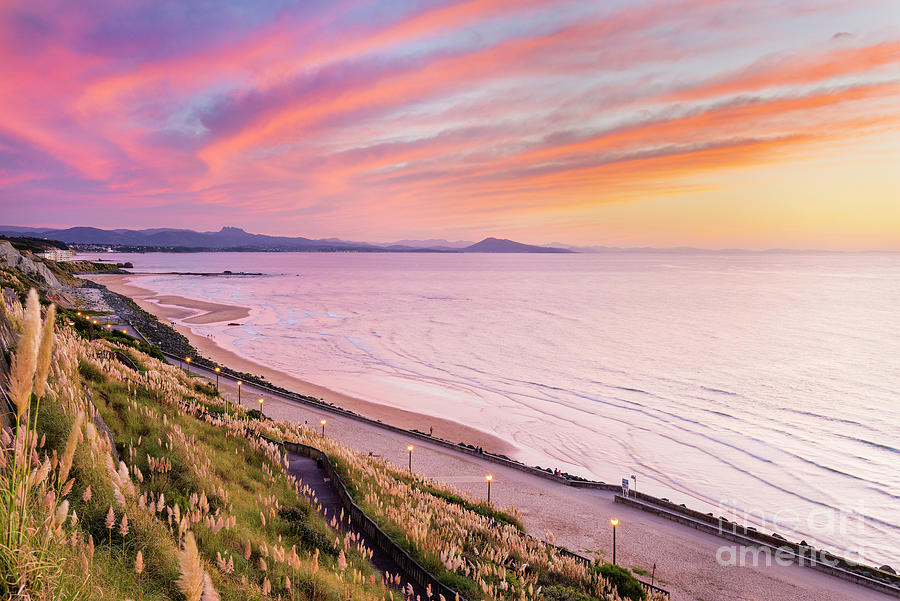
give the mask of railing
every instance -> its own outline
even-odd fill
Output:
[[[652,596],[660,595],[667,599],[670,599],[670,592],[666,590],[635,577],[641,588],[647,592]],[[593,560],[573,552],[563,547],[556,546],[556,549],[562,554],[570,557],[590,567],[594,564]]]
[[[289,442],[279,443],[273,440],[262,437],[274,444],[279,444],[287,450],[304,456],[322,460],[327,475],[335,482],[339,498],[356,526],[372,538],[383,552],[387,553],[417,584],[424,588],[429,584],[447,599],[454,598],[464,600],[457,592],[443,584],[413,559],[388,536],[381,529],[371,518],[355,504],[340,476],[334,468],[327,454],[316,448],[305,444]],[[670,598],[670,592],[666,590],[636,578],[642,588],[652,595],[660,595],[667,599]],[[593,565],[593,560],[557,546],[557,551],[573,558],[589,567]]]
[[[339,498],[351,521],[358,530],[366,534],[381,551],[392,559],[409,578],[423,589],[431,588],[432,597],[436,599],[442,596],[448,601],[466,601],[457,592],[441,582],[417,562],[403,549],[398,545],[363,511],[355,504],[344,483],[327,454],[314,447],[304,444],[289,442],[280,443],[263,437],[265,440],[281,446],[291,452],[318,460],[321,460],[326,473],[333,481]]]
[[[643,495],[639,498],[614,495],[614,502],[631,506],[695,529],[710,534],[726,539],[748,548],[757,548],[779,561],[785,559],[861,586],[900,598],[900,588],[891,582],[885,573],[885,579],[872,578],[869,571],[864,573],[853,569],[864,566],[856,566],[843,559],[821,550],[757,532],[739,524],[698,512],[657,499]]]

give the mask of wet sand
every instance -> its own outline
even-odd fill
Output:
[[[450,420],[432,417],[339,393],[319,384],[308,382],[252,361],[219,346],[212,339],[195,334],[186,324],[206,324],[237,321],[250,315],[248,308],[207,302],[174,295],[161,295],[133,284],[134,279],[139,281],[140,275],[94,274],[84,277],[105,286],[111,291],[130,297],[143,309],[169,325],[175,320],[175,329],[187,337],[191,344],[204,356],[238,371],[258,375],[276,385],[301,394],[317,398],[367,417],[407,429],[416,429],[427,433],[431,427],[434,435],[455,442],[464,442],[515,458],[516,448],[498,437]]]

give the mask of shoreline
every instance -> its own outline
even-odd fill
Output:
[[[494,453],[515,457],[517,448],[499,437],[457,422],[410,411],[340,393],[320,384],[309,382],[246,358],[217,344],[214,340],[197,334],[185,324],[204,325],[234,321],[248,317],[251,312],[245,307],[208,302],[175,295],[162,295],[134,284],[130,280],[157,274],[90,274],[83,277],[106,287],[111,291],[130,298],[141,308],[168,325],[175,321],[174,329],[186,337],[199,353],[214,361],[241,371],[261,376],[273,384],[296,392],[302,395],[314,397],[372,419],[379,420],[405,429],[426,432],[433,427],[434,435],[448,440],[480,446]]]
[[[555,532],[557,543],[588,556],[596,550],[607,556],[610,551],[608,532],[602,527],[611,517],[622,518],[620,550],[621,564],[646,571],[659,565],[657,575],[676,601],[701,599],[712,601],[754,598],[758,601],[792,599],[807,601],[883,600],[886,595],[798,565],[723,565],[716,554],[729,544],[717,537],[641,510],[616,503],[612,492],[573,487],[514,467],[491,464],[486,458],[420,439],[416,447],[416,471],[453,485],[475,498],[483,495],[484,473],[495,474],[495,496],[498,506],[513,506],[521,511],[527,530],[533,534]],[[472,442],[503,455],[488,438],[484,444],[474,438],[486,434],[449,421],[446,430],[439,430],[436,419],[339,394],[250,361],[192,332],[186,325],[176,324],[176,330],[188,338],[198,351],[228,367],[265,376],[272,384],[329,402],[369,418],[387,423],[363,423],[349,416],[328,416],[328,435],[342,441],[361,452],[374,452],[397,464],[405,464],[408,433],[392,431],[388,426],[427,431],[428,419],[435,424],[435,437]],[[88,277],[120,295],[128,296],[144,310],[161,320],[205,318],[216,324],[226,312],[244,308],[197,301],[171,295],[159,295],[124,281],[138,276],[130,274]],[[266,416],[298,422],[309,416],[316,424],[322,412],[272,393],[265,403]],[[226,379],[221,383],[222,395],[236,402],[237,388]],[[244,405],[255,405],[254,399],[244,395]]]

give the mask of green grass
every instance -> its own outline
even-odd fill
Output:
[[[196,538],[205,569],[224,601],[254,601],[278,597],[289,599],[285,576],[293,580],[293,598],[315,601],[337,601],[348,592],[354,598],[374,601],[384,597],[378,574],[354,544],[343,549],[349,568],[341,575],[336,564],[343,537],[330,528],[283,471],[273,452],[244,437],[236,424],[230,426],[197,417],[196,407],[221,411],[221,402],[192,388],[190,378],[131,347],[117,347],[140,367],[137,372],[112,359],[108,364],[96,358],[111,355],[107,341],[76,342],[66,380],[85,396],[42,402],[37,412],[36,435],[44,439],[37,450],[40,457],[61,457],[71,433],[76,407],[88,408],[90,427],[82,430],[83,439],[77,446],[69,475],[72,482],[66,496],[70,511],[78,515],[77,526],[68,522],[62,539],[29,542],[40,562],[32,561],[30,566],[14,565],[17,558],[0,552],[0,593],[11,594],[27,567],[26,589],[33,599],[151,600],[184,599],[177,586],[180,570],[176,559],[179,546],[178,522],[169,517],[176,504]],[[127,484],[117,485],[109,472],[104,427],[113,432],[114,450],[128,471]],[[299,557],[299,570],[275,558],[276,547],[289,551],[294,546]],[[217,554],[233,562],[234,571],[226,574],[217,564]],[[145,569],[139,576],[134,568],[137,551],[142,552]],[[163,496],[166,508],[159,512],[146,508]],[[260,562],[263,546],[268,549],[267,570],[263,572]],[[106,516],[112,506],[115,526],[107,529]],[[263,594],[264,577],[273,586],[269,597]],[[122,516],[128,515],[129,530],[120,533]],[[319,571],[313,571],[311,557],[318,550]],[[244,542],[251,542],[252,556],[244,559]],[[93,558],[87,559],[88,540],[93,540]],[[164,459],[163,469],[154,471],[151,464]],[[152,372],[158,378],[148,383],[143,374]],[[91,398],[92,406],[84,406],[82,398]],[[54,488],[59,495],[62,481]]]
[[[165,361],[165,357],[158,347],[146,343],[119,330],[106,328],[104,323],[93,324],[91,320],[85,317],[89,315],[103,315],[99,312],[88,312],[82,311],[82,316],[78,316],[76,311],[61,308],[58,312],[60,320],[66,322],[71,321],[73,329],[78,335],[87,340],[101,339],[139,351],[161,361]],[[135,355],[131,355],[133,359],[139,362]]]

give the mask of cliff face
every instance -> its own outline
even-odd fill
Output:
[[[6,316],[1,310],[0,313],[0,382],[5,382],[9,372],[9,364],[7,358],[9,351],[16,343],[18,338]]]
[[[0,384],[5,391],[10,371],[10,367],[8,359],[10,349],[18,343],[18,337],[3,311],[0,309]],[[12,409],[7,402],[5,395],[0,395],[0,428],[8,428],[10,424],[10,417]]]
[[[23,255],[11,245],[8,241],[2,240],[0,243],[0,266],[18,270],[33,277],[39,276],[49,289],[60,289],[62,285],[51,271],[42,263]]]

